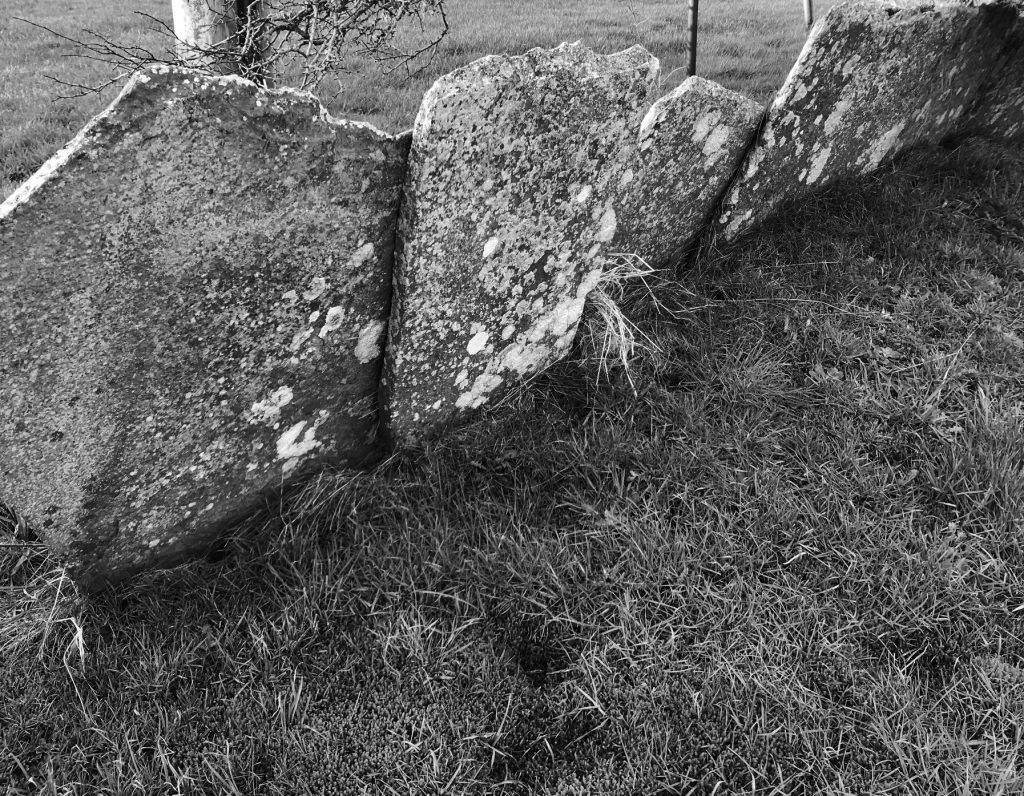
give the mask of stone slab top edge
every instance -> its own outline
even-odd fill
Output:
[[[660,72],[660,61],[640,44],[609,54],[599,54],[584,44],[581,39],[573,42],[563,42],[554,48],[534,47],[521,54],[493,54],[480,57],[437,78],[424,95],[412,129],[414,139],[418,140],[427,134],[431,122],[430,111],[443,92],[455,93],[465,86],[476,85],[482,80],[489,81],[498,76],[502,66],[522,63],[534,59],[539,64],[543,58],[549,61],[566,56],[574,57],[578,64],[599,63],[604,64],[604,72],[592,69],[587,76],[598,80],[607,74],[609,65],[618,62],[622,64],[622,71],[631,71],[645,63],[649,65],[652,81]],[[544,70],[537,68],[534,72],[535,76],[540,76]]]
[[[805,64],[817,45],[816,40],[821,28],[831,24],[836,17],[848,17],[852,12],[859,11],[865,15],[891,19],[903,12],[917,13],[930,10],[940,12],[947,10],[969,8],[1005,8],[1024,15],[1024,0],[850,0],[836,4],[816,20],[789,72],[768,106],[769,114],[789,105],[795,93],[799,91],[805,76],[803,72]]]
[[[692,93],[708,95],[722,101],[737,102],[745,101],[753,105],[767,107],[765,103],[758,102],[742,92],[730,89],[711,79],[697,75],[688,77],[669,92],[655,100],[641,124],[639,134],[641,139],[650,134],[653,127],[660,118],[664,108],[672,104],[675,100],[680,99]]]
[[[194,69],[163,63],[150,65],[135,72],[111,103],[102,111],[87,122],[73,138],[46,161],[0,205],[0,221],[4,220],[18,207],[29,200],[41,189],[86,145],[94,130],[110,116],[125,97],[157,76],[177,76],[183,81],[200,80],[204,85],[222,88],[237,87],[252,91],[258,96],[267,100],[288,100],[312,105],[322,123],[337,128],[349,130],[364,130],[383,141],[394,141],[410,137],[411,129],[396,133],[387,132],[368,122],[344,119],[331,115],[316,96],[310,92],[288,87],[266,88],[237,75],[213,75]]]

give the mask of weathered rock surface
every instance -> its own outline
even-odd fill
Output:
[[[390,431],[397,442],[411,442],[430,435],[458,413],[480,406],[511,381],[538,371],[564,355],[573,339],[585,298],[599,280],[617,226],[616,187],[632,153],[631,131],[636,130],[657,71],[657,61],[639,46],[611,56],[596,55],[578,43],[548,50],[535,49],[520,57],[488,56],[437,80],[425,97],[415,124],[409,171],[400,222],[401,240],[396,257],[396,285],[385,368],[384,396]]]
[[[654,103],[641,123],[633,160],[620,179],[621,198],[618,203],[618,229],[611,248],[637,254],[653,267],[663,267],[682,254],[702,231],[728,182],[734,176],[763,116],[763,107],[746,97],[700,77],[691,77],[672,92]]]
[[[1017,15],[997,64],[991,84],[987,85],[979,101],[973,130],[999,138],[1010,140],[1024,140],[1024,0],[1015,0],[1013,7]]]
[[[769,216],[782,202],[817,191],[841,177],[872,172],[888,159],[915,144],[939,140],[964,126],[996,54],[1000,51],[1015,12],[1004,5],[890,0],[886,2],[858,2],[835,7],[815,26],[798,60],[769,109],[766,124],[728,193],[717,226],[724,238],[731,241]]]
[[[263,495],[327,462],[358,465],[376,451],[376,399],[390,289],[393,237],[409,142],[364,125],[332,120],[311,96],[294,92],[268,92],[238,78],[203,78],[182,70],[155,68],[134,78],[115,103],[0,207],[0,500],[17,508],[89,588],[148,565],[171,564],[203,548],[230,522],[261,504]]]

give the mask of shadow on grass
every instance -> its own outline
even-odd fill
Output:
[[[625,292],[620,305],[658,345],[623,373],[598,378],[585,349],[441,441],[392,459],[373,473],[325,473],[228,539],[223,560],[146,575],[75,610],[83,646],[68,653],[71,625],[54,632],[35,654],[0,668],[0,740],[13,756],[12,781],[71,787],[257,793],[337,792],[698,793],[748,791],[807,793],[996,791],[1024,787],[1024,659],[1022,655],[1024,472],[1024,155],[1019,151],[972,139],[959,149],[916,152],[868,181],[839,186],[810,204],[787,209],[757,236],[727,251],[706,251],[693,269],[652,288]]]

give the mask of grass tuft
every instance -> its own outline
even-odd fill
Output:
[[[609,378],[614,370],[621,372],[635,391],[631,371],[632,364],[639,358],[649,358],[661,353],[653,339],[630,317],[645,313],[649,316],[661,307],[652,288],[652,280],[661,277],[656,269],[651,268],[639,255],[615,255],[613,266],[604,270],[598,284],[588,295],[575,344],[579,363],[583,368],[594,371],[596,379]]]

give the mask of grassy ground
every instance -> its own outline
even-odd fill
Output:
[[[634,363],[635,395],[621,372],[599,383],[586,356],[561,365],[476,422],[427,450],[408,453],[371,474],[327,474],[262,517],[263,536],[239,534],[220,563],[199,562],[172,574],[155,574],[82,606],[44,557],[10,556],[3,567],[14,593],[0,628],[0,773],[13,793],[520,793],[525,794],[1022,793],[1024,785],[1024,152],[970,140],[960,150],[919,152],[863,184],[841,186],[730,252],[706,251],[680,282],[654,286],[662,310],[641,290],[621,298],[657,346]]]
[[[555,46],[563,41],[580,39],[598,51],[611,52],[640,43],[662,60],[666,91],[684,79],[686,28],[684,0],[564,0],[556,4],[535,0],[450,0],[451,33],[431,62],[416,64],[423,69],[411,79],[404,72],[390,73],[354,60],[341,88],[335,82],[324,86],[324,98],[333,112],[346,117],[369,120],[393,131],[411,126],[423,94],[436,76],[490,53],[520,53],[534,46]],[[168,40],[160,32],[160,23],[170,22],[168,0],[133,0],[129,3],[102,3],[97,0],[0,0],[0,198],[8,194],[113,98],[117,87],[74,100],[57,101],[58,96],[76,93],[50,79],[97,87],[113,76],[108,65],[68,56],[80,50],[16,18],[29,20],[77,39],[96,39],[81,32],[84,27],[121,44],[141,46],[159,54],[168,50]],[[699,73],[765,101],[780,83],[803,43],[802,3],[796,0],[706,0],[701,17]],[[834,0],[818,0],[818,14],[835,4]]]
[[[865,182],[837,187],[733,250],[705,250],[683,277],[618,297],[655,344],[633,364],[632,383],[620,372],[598,380],[589,347],[444,441],[364,474],[332,473],[266,511],[211,561],[145,577],[86,603],[39,550],[9,547],[0,559],[0,794],[329,793],[715,794],[734,793],[1022,793],[1024,785],[1024,152],[972,139],[959,149],[918,152]],[[2,83],[4,174],[10,175],[8,118],[62,141],[73,118],[26,121],[32,101]],[[30,73],[33,46],[6,30],[10,68]]]

